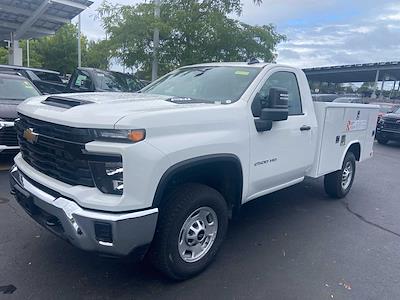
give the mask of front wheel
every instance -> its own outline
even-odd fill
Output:
[[[353,184],[356,168],[356,160],[354,155],[352,152],[348,152],[345,157],[342,167],[342,169],[332,173],[325,175],[324,181],[324,185],[326,193],[331,197],[339,199],[345,197],[349,192]]]
[[[176,280],[183,280],[194,276],[206,268],[211,262],[219,249],[226,234],[228,225],[228,212],[227,205],[222,195],[214,189],[204,185],[198,184],[185,184],[177,189],[165,199],[166,204],[161,210],[154,241],[149,254],[152,263],[156,268],[169,277]]]

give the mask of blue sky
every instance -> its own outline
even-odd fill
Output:
[[[279,32],[285,34],[288,40],[277,47],[278,62],[289,64],[300,67],[309,67],[374,62],[400,60],[400,0],[302,0],[265,0],[261,6],[254,5],[252,0],[244,0],[243,14],[238,18],[246,23],[259,25],[271,23],[275,24]],[[104,37],[104,33],[99,22],[94,20],[95,10],[102,0],[95,0],[91,8],[84,12],[82,16],[82,30],[90,39],[98,39]],[[109,0],[109,2],[123,4],[133,4],[141,1],[135,0]]]

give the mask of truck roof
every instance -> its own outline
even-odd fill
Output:
[[[272,65],[272,63],[256,63],[250,64],[246,62],[210,62],[212,63],[208,63],[196,64],[192,65],[183,67],[181,68],[190,67],[197,67],[216,66],[220,66],[239,67],[249,67],[264,68],[265,66]]]
[[[0,68],[9,69],[29,70],[34,71],[38,71],[42,72],[51,73],[59,75],[60,73],[56,71],[44,69],[34,68],[20,66],[14,65],[6,65],[0,64]]]
[[[12,79],[24,81],[28,81],[27,80],[25,77],[15,74],[5,73],[1,73],[0,71],[0,79]]]

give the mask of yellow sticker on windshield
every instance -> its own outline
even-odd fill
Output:
[[[237,71],[236,70],[235,75],[247,76],[251,73],[250,72],[246,71],[239,71],[241,70]]]
[[[24,83],[26,89],[27,88],[32,89],[33,87],[34,86],[30,85],[30,83],[26,81],[22,82]]]

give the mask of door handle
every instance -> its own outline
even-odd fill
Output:
[[[300,131],[307,131],[311,130],[311,126],[303,125],[304,126],[300,127]]]

